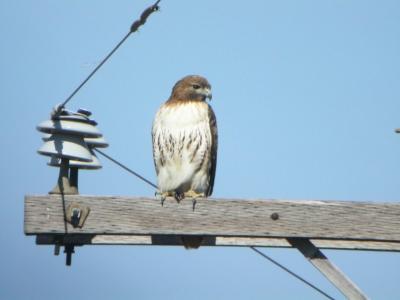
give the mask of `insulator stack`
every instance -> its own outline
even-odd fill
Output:
[[[103,148],[109,146],[96,126],[97,122],[89,118],[91,116],[91,112],[80,108],[77,112],[73,112],[63,109],[56,114],[53,114],[51,120],[47,120],[41,123],[37,127],[38,131],[44,133],[43,139],[44,143],[38,150],[38,154],[51,157],[47,165],[60,168],[60,172],[57,184],[53,190],[48,193],[53,194],[78,194],[78,169],[93,170],[101,168],[101,164],[93,150],[95,148]]]

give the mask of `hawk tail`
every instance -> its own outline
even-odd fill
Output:
[[[202,243],[203,241],[203,237],[201,236],[181,236],[181,239],[182,243],[186,249],[198,249]]]

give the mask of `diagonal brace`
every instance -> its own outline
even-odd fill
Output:
[[[333,284],[334,284],[347,299],[363,300],[367,298],[357,286],[338,268],[331,262],[328,259],[309,239],[305,238],[287,238],[288,242],[294,247],[298,249],[310,262],[315,267]]]

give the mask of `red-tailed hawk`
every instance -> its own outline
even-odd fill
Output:
[[[211,195],[213,190],[217,158],[217,128],[215,115],[210,105],[205,101],[212,98],[211,87],[207,80],[201,76],[191,75],[183,78],[174,85],[170,98],[159,108],[154,120],[152,130],[153,154],[158,181],[158,195],[162,200],[169,196],[174,197],[178,202],[185,198],[190,198],[195,202],[195,198],[203,198]],[[196,236],[185,236],[181,238],[186,248],[198,248],[203,238]]]

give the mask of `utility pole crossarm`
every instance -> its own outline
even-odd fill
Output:
[[[184,200],[178,203],[173,199],[167,199],[163,206],[155,199],[140,197],[91,196],[73,195],[67,196],[55,195],[27,196],[25,200],[25,234],[30,235],[38,235],[43,244],[50,241],[49,236],[82,237],[82,244],[174,244],[177,235],[203,235],[208,237],[208,245],[268,246],[269,241],[279,247],[292,247],[284,238],[309,238],[317,247],[337,249],[358,249],[400,251],[400,203],[380,203],[325,201],[254,200],[199,199],[193,211],[191,200]],[[66,208],[72,203],[78,203],[91,209],[83,227],[74,227],[65,221]],[[145,239],[151,237],[151,241]]]
[[[185,199],[179,203],[174,199],[169,198],[161,205],[160,201],[154,199],[141,197],[92,196],[75,195],[25,196],[25,218],[24,229],[26,235],[37,235],[36,244],[47,245],[55,244],[55,254],[59,253],[60,246],[64,246],[67,257],[67,265],[71,265],[71,258],[75,246],[90,245],[182,245],[181,235],[199,235],[204,236],[202,246],[263,246],[296,248],[349,299],[367,299],[360,289],[321,252],[322,248],[337,249],[400,251],[400,203],[379,203],[332,201],[249,200],[241,199],[198,199],[194,208],[191,200]]]

